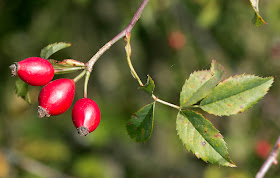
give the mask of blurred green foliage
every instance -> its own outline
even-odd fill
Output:
[[[138,90],[137,82],[132,78],[127,64],[124,47],[125,43],[121,41],[117,43],[98,60],[91,76],[88,96],[99,104],[102,116],[100,126],[87,137],[79,137],[71,121],[71,109],[62,115],[48,119],[39,119],[36,115],[37,97],[41,87],[31,87],[30,97],[33,103],[29,105],[14,94],[14,85],[15,79],[10,76],[9,65],[25,58],[39,55],[42,48],[51,43],[63,41],[73,43],[71,47],[58,52],[51,57],[57,60],[71,58],[86,62],[108,41],[120,32],[128,23],[142,1],[117,0],[59,0],[0,0],[0,7],[0,114],[0,168],[0,177],[44,177],[47,173],[43,171],[36,175],[14,157],[6,157],[2,149],[16,150],[21,154],[63,174],[75,177],[182,177],[232,177],[237,178],[254,176],[265,160],[255,153],[255,145],[260,140],[267,140],[272,146],[278,137],[280,129],[280,92],[279,88],[280,58],[280,0],[260,1],[260,13],[269,24],[256,29],[251,22],[254,13],[248,0],[234,1],[210,0],[154,0],[149,2],[132,32],[132,61],[142,81],[146,81],[146,75],[150,74],[156,84],[155,93],[160,98],[178,104],[181,87],[190,73],[195,70],[208,69],[212,58],[225,67],[226,76],[245,73],[263,76],[275,76],[275,82],[270,91],[259,104],[244,113],[229,117],[214,117],[205,113],[204,115],[220,130],[228,146],[231,159],[236,163],[237,168],[226,168],[205,163],[186,151],[176,134],[176,111],[170,107],[156,104],[154,130],[149,140],[144,144],[135,143],[126,133],[125,125],[131,114],[152,101],[143,91]],[[272,166],[266,177],[277,177],[280,173],[279,166]],[[83,96],[83,82],[79,81],[77,85],[75,101]],[[79,73],[57,76],[73,78]]]

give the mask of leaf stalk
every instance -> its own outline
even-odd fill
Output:
[[[131,71],[131,73],[133,76],[138,82],[140,86],[143,86],[143,84],[141,80],[135,70],[132,64],[131,60],[130,56],[131,58],[131,50],[130,39],[131,35],[132,34],[128,33],[127,32],[126,37],[127,44],[125,48],[127,57],[127,62]],[[179,110],[182,109],[178,106],[168,102],[162,100],[157,97],[153,94],[152,93],[152,98],[156,101],[163,104],[174,108]]]
[[[176,105],[165,101],[158,98],[154,95],[152,95],[152,96],[156,102],[158,102],[168,106],[172,107],[176,109],[181,110],[181,108],[180,107]]]
[[[86,74],[86,70],[85,70],[82,72],[77,76],[72,80],[76,83],[78,80],[79,80]]]
[[[88,83],[90,76],[91,72],[86,70],[86,73],[84,85],[84,98],[87,98],[87,89]]]
[[[71,68],[66,68],[54,69],[55,74],[62,74],[75,71],[85,69],[85,67],[69,67]]]
[[[140,86],[143,86],[143,84],[141,80],[135,70],[133,66],[130,58],[131,54],[131,50],[130,39],[131,35],[132,34],[128,33],[126,35],[127,46],[126,44],[125,51],[126,49],[127,62],[131,71],[131,73],[133,76],[138,82]]]

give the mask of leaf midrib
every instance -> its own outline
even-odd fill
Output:
[[[190,95],[190,97],[186,99],[186,102],[184,102],[182,107],[184,107],[185,104],[197,93],[199,89],[203,87],[207,82],[213,78],[214,74],[211,74],[211,77],[207,80],[198,88],[197,89],[195,92],[194,91],[192,95]],[[208,70],[206,70],[210,72],[212,71]]]
[[[259,85],[253,87],[248,89],[249,90],[245,90],[235,94],[228,97],[223,98],[215,101],[214,102],[206,103],[205,105],[201,105],[199,106],[204,106],[212,104],[219,102],[223,100],[225,100],[240,94],[243,93],[244,93],[253,89],[261,86],[270,81],[271,80],[268,80],[264,82]],[[213,93],[214,92],[210,93],[213,94]],[[205,99],[207,99],[206,97]]]
[[[201,131],[200,133],[197,129],[189,119],[188,120],[199,134],[200,134],[203,139],[206,140],[209,145],[218,153],[219,153],[220,156],[226,161],[230,164],[233,164],[225,158],[225,157],[220,154],[221,153],[216,150],[218,149],[214,149],[216,148],[211,144],[210,143],[206,138],[204,138],[202,134],[201,135]],[[189,118],[182,112],[180,113],[186,117],[184,118]]]

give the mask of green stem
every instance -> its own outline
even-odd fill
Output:
[[[73,67],[69,68],[65,68],[59,69],[54,69],[56,75],[57,74],[62,74],[75,71],[84,69],[87,67]]]
[[[84,98],[87,98],[87,91],[88,83],[90,76],[91,72],[90,71],[86,71],[86,75],[84,85]]]
[[[137,80],[140,86],[143,86],[143,84],[141,80],[135,70],[133,66],[130,58],[131,54],[130,38],[131,34],[129,33],[126,34],[127,44],[125,48],[127,56],[127,62],[129,67],[131,71],[132,76]]]
[[[143,86],[143,84],[141,80],[135,70],[132,64],[130,56],[131,56],[131,52],[130,39],[131,35],[132,34],[128,33],[126,35],[127,44],[125,48],[127,57],[127,62],[129,67],[131,71],[131,73],[133,76],[138,82],[140,86]],[[156,101],[163,104],[174,108],[179,110],[182,109],[178,106],[168,102],[162,100],[157,97],[153,94],[152,93],[152,98]]]
[[[180,110],[182,109],[180,107],[176,105],[165,101],[160,99],[154,95],[152,95],[152,96],[155,101],[163,104],[174,108]]]
[[[89,78],[93,68],[93,66],[96,62],[103,54],[105,52],[114,44],[122,38],[125,37],[126,34],[131,32],[134,26],[139,19],[144,9],[149,1],[150,0],[143,0],[140,6],[129,23],[125,29],[124,29],[117,35],[111,40],[108,42],[101,48],[99,50],[86,64],[87,69],[84,86],[84,96],[86,99],[87,95],[87,87]],[[138,76],[138,81],[141,86],[143,85]],[[137,76],[136,72],[135,73]],[[132,67],[133,69],[133,66]]]
[[[86,70],[85,70],[82,72],[77,76],[72,80],[76,83],[78,80],[79,80],[86,74]]]

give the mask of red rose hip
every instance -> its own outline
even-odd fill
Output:
[[[11,71],[13,76],[14,76],[18,75],[23,81],[30,85],[36,86],[40,86],[45,85],[51,81],[53,79],[54,75],[54,69],[51,63],[47,60],[42,58],[36,57],[31,57],[25,59],[10,66]]]
[[[75,104],[72,111],[72,119],[74,124],[78,131],[78,134],[82,136],[87,136],[88,134],[96,129],[100,122],[101,116],[99,108],[97,104],[92,100],[88,98],[81,98],[83,99],[79,99]]]
[[[267,140],[261,140],[257,141],[257,142],[255,146],[255,153],[256,153],[258,157],[265,159],[269,154],[271,150],[272,146]]]
[[[62,78],[53,81],[44,86],[41,91],[39,95],[38,102],[39,100],[38,112],[38,116],[41,118],[46,116],[47,117],[58,115],[63,113],[68,110],[72,103],[74,98],[75,92],[75,82],[70,79]]]

